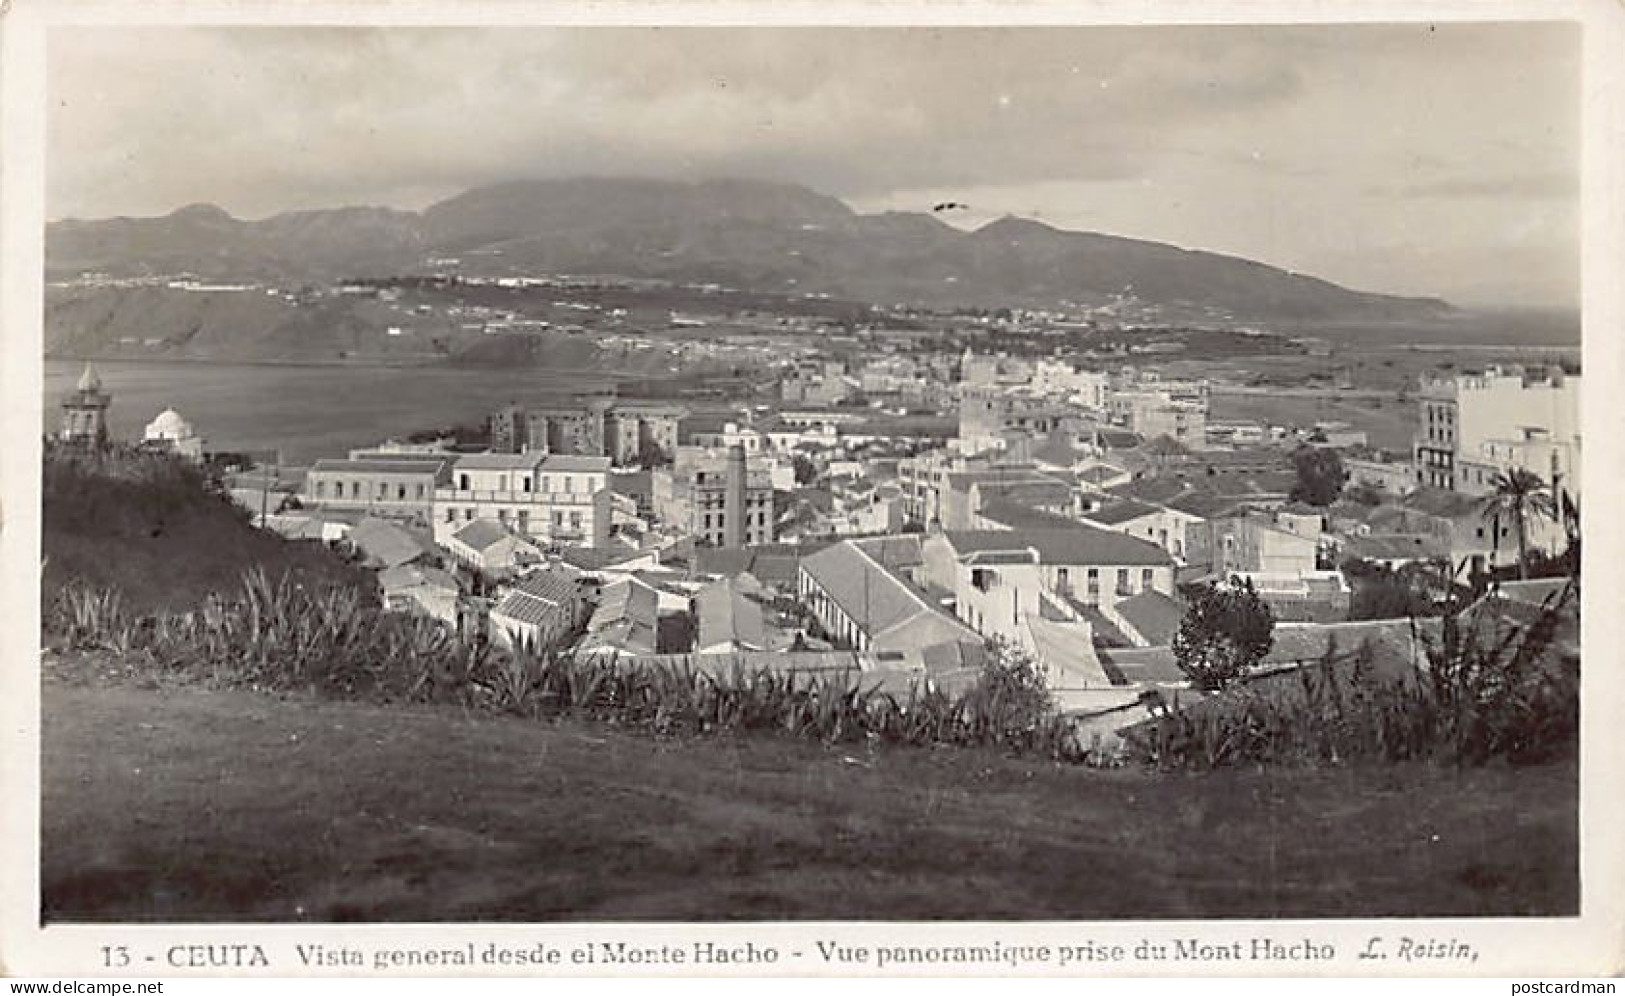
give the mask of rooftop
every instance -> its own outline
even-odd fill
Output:
[[[1157,590],[1148,589],[1116,603],[1116,611],[1153,646],[1171,645],[1184,615],[1184,608],[1179,601]]]
[[[385,458],[335,459],[319,459],[311,467],[308,473],[334,472],[376,474],[390,474],[435,475],[451,458],[442,456],[431,460],[409,460]]]
[[[550,454],[545,457],[540,468],[545,472],[598,472],[607,473],[613,461],[609,457],[560,454]]]
[[[1109,526],[1118,525],[1156,514],[1162,511],[1159,507],[1134,500],[1123,500],[1104,504],[1100,507],[1083,515],[1087,520]]]
[[[704,648],[725,644],[738,649],[766,649],[767,641],[761,606],[745,594],[736,578],[728,578],[713,583],[700,590],[695,597],[695,606],[698,619],[698,647]]]
[[[453,534],[453,539],[474,550],[483,551],[503,540],[513,538],[514,534],[493,521],[486,519],[475,519]]]
[[[1166,551],[1152,543],[1098,527],[1080,524],[1070,528],[950,531],[942,534],[955,552],[962,559],[974,554],[1032,550],[1041,564],[1070,565],[1135,565],[1168,566],[1174,562]]]
[[[466,454],[457,458],[454,467],[459,470],[536,470],[548,456],[541,453],[508,454],[507,453],[480,453]]]
[[[801,560],[801,571],[812,579],[838,607],[866,633],[872,637],[898,627],[924,615],[938,616],[953,622],[922,592],[882,564],[870,553],[851,540],[833,545]]]

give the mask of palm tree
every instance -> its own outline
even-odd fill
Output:
[[[1518,547],[1518,566],[1520,580],[1527,579],[1527,517],[1533,513],[1554,520],[1557,514],[1553,500],[1545,482],[1537,475],[1523,468],[1516,467],[1496,474],[1492,482],[1493,490],[1485,496],[1483,503],[1483,515],[1491,524],[1494,538],[1498,538],[1502,516],[1510,517],[1515,527]]]

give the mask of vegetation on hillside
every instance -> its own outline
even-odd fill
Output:
[[[291,542],[251,526],[249,513],[233,504],[214,470],[166,453],[119,446],[95,450],[46,441],[42,469],[43,522],[42,526],[43,590],[47,606],[65,586],[116,593],[123,606],[132,612],[181,611],[199,607],[211,593],[234,590],[245,572],[255,568],[312,588],[343,587],[368,595],[375,589],[365,574],[318,542]]]
[[[1497,758],[1517,763],[1540,762],[1571,755],[1577,749],[1579,726],[1579,664],[1553,651],[1553,637],[1565,615],[1579,603],[1578,584],[1571,582],[1549,599],[1527,627],[1507,625],[1490,611],[1468,610],[1444,617],[1437,638],[1427,637],[1413,620],[1412,642],[1425,655],[1426,667],[1378,668],[1370,643],[1359,645],[1350,656],[1333,647],[1322,662],[1237,685],[1228,692],[1149,722],[1129,737],[1133,754],[1163,769],[1208,770],[1238,764],[1319,764],[1366,760],[1388,763],[1426,757],[1461,764],[1481,764]]]
[[[54,585],[48,577],[43,620],[47,641],[90,660],[114,659],[119,674],[164,683],[300,692],[380,702],[449,703],[487,713],[553,719],[571,716],[667,736],[771,732],[820,742],[991,748],[1026,757],[1099,764],[1117,761],[1116,747],[1080,743],[1070,720],[1056,713],[1034,660],[1011,646],[995,644],[980,678],[955,695],[924,679],[905,694],[882,691],[858,672],[809,675],[737,670],[712,673],[695,660],[656,668],[549,648],[512,652],[461,637],[429,619],[381,610],[370,585],[355,584],[358,573],[320,545],[301,546],[253,529],[202,469],[171,457],[128,451],[94,452],[47,450],[47,550],[100,554],[96,557],[61,556]],[[1526,760],[1571,749],[1577,735],[1578,668],[1552,662],[1545,651],[1576,590],[1573,585],[1532,624],[1503,635],[1450,616],[1425,668],[1383,678],[1369,668],[1301,667],[1292,683],[1240,681],[1270,648],[1272,619],[1256,594],[1245,588],[1201,594],[1181,626],[1174,650],[1196,686],[1214,693],[1194,706],[1150,724],[1147,735],[1131,738],[1132,754],[1156,766],[1210,768],[1238,762],[1307,763],[1437,757],[1476,763],[1498,756]],[[139,556],[155,563],[148,573],[130,574]],[[240,582],[216,580],[237,570]]]

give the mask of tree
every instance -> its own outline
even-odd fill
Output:
[[[1331,505],[1339,495],[1347,476],[1338,453],[1334,450],[1319,447],[1305,446],[1299,448],[1292,456],[1297,479],[1290,496],[1294,500],[1321,507]]]
[[[1199,690],[1219,690],[1257,664],[1273,646],[1274,616],[1248,580],[1237,586],[1203,586],[1192,599],[1181,621],[1173,646],[1176,662]]]
[[[1517,540],[1519,577],[1527,580],[1527,521],[1530,515],[1539,515],[1549,519],[1557,519],[1556,507],[1544,481],[1537,475],[1523,468],[1515,467],[1508,471],[1498,472],[1493,479],[1491,492],[1485,496],[1482,505],[1483,516],[1491,524],[1492,535],[1498,539],[1503,518],[1511,519]]]
[[[803,453],[797,452],[792,455],[792,464],[795,482],[799,486],[805,486],[810,484],[817,478],[817,468],[811,459]]]

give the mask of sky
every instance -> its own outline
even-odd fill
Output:
[[[212,202],[245,219],[291,210],[361,204],[417,209],[471,187],[510,179],[613,175],[685,179],[740,177],[800,183],[866,211],[923,211],[949,200],[969,205],[947,219],[966,228],[1012,213],[1066,228],[1103,232],[1240,255],[1364,290],[1438,296],[1462,305],[1575,306],[1579,287],[1580,32],[1571,24],[1420,24],[1406,25],[968,28],[54,28],[48,44],[47,209],[50,218],[162,215],[190,203]]]

